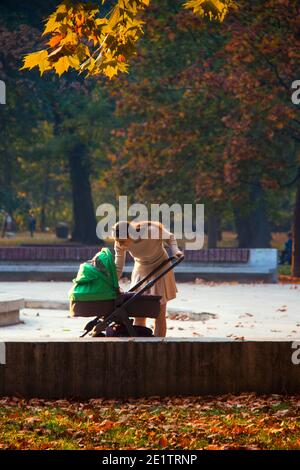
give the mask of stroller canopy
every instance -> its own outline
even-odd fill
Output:
[[[116,299],[119,291],[119,286],[115,263],[111,251],[107,248],[102,248],[101,251],[96,254],[93,259],[81,264],[76,277],[73,281],[74,284],[69,293],[69,299],[75,301],[109,300]]]

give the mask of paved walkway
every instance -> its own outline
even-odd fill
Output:
[[[255,284],[205,284],[183,283],[178,285],[178,297],[169,303],[168,336],[181,337],[233,338],[258,339],[266,338],[271,339],[300,339],[300,286],[293,285]],[[11,338],[45,337],[50,338],[74,337],[78,336],[87,320],[83,318],[69,318],[67,309],[67,294],[70,287],[70,283],[56,282],[37,283],[33,282],[21,283],[0,283],[0,293],[8,293],[24,297],[25,301],[48,302],[48,306],[55,306],[54,302],[58,302],[59,309],[24,309],[21,314],[21,320],[25,323],[15,326],[0,328],[0,340]],[[123,285],[125,291],[129,285]],[[149,319],[149,327],[153,323]]]

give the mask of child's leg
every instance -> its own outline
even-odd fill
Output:
[[[155,321],[155,325],[154,336],[159,337],[165,337],[166,335],[167,326],[166,323],[166,308],[167,304],[165,303],[160,305],[160,313],[158,317],[157,317]]]
[[[145,328],[146,324],[146,321],[147,319],[143,317],[137,317],[139,318],[135,318],[134,325],[139,326],[144,326]]]

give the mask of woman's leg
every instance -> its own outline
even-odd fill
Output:
[[[165,337],[166,335],[166,331],[167,327],[166,322],[166,308],[167,304],[165,303],[160,305],[160,313],[158,317],[157,317],[155,321],[155,325],[154,336],[159,337]]]
[[[154,336],[159,337],[165,337],[166,335],[166,331],[167,327],[166,322],[166,304],[161,304],[160,308],[160,312],[159,316],[155,319],[155,323]],[[135,318],[135,320],[134,324],[138,326],[146,326],[146,318],[141,317],[139,318]]]

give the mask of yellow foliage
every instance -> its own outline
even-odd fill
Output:
[[[118,69],[119,68],[115,67],[108,65],[104,70],[104,74],[111,79],[114,76],[118,73]]]
[[[59,27],[59,23],[56,20],[57,13],[56,12],[49,16],[49,17],[48,21],[47,21],[45,29],[43,33],[43,36],[50,33],[57,31]]]
[[[136,43],[143,34],[143,22],[139,16],[150,4],[150,0],[118,0],[110,15],[101,18],[100,4],[104,4],[106,0],[99,1],[99,8],[86,3],[72,3],[68,0],[64,0],[49,17],[46,23],[43,35],[51,35],[47,44],[51,47],[25,56],[22,69],[38,67],[41,74],[48,70],[52,70],[61,75],[72,67],[81,72],[86,71],[88,75],[94,75],[102,73],[111,79],[120,72],[128,72],[128,60],[135,52]],[[230,8],[235,5],[235,0],[188,0],[184,6],[192,9],[194,13],[209,19],[222,21]]]
[[[48,45],[49,43],[50,47],[54,47],[58,44],[59,44],[62,39],[63,36],[59,34],[54,36],[49,40]]]
[[[58,59],[58,61],[54,63],[54,67],[58,75],[60,76],[65,72],[71,67],[78,69],[80,64],[78,57],[74,56],[63,56]]]
[[[41,75],[45,72],[44,71],[48,70],[52,67],[51,66],[48,59],[48,53],[45,49],[40,51],[36,52],[30,54],[26,56],[24,60],[24,64],[21,70],[26,68],[31,69],[37,66],[38,66],[40,71]]]
[[[186,8],[191,8],[194,13],[205,18],[206,17],[212,20],[223,21],[228,12],[230,7],[236,7],[236,2],[233,0],[190,0],[183,6]]]

